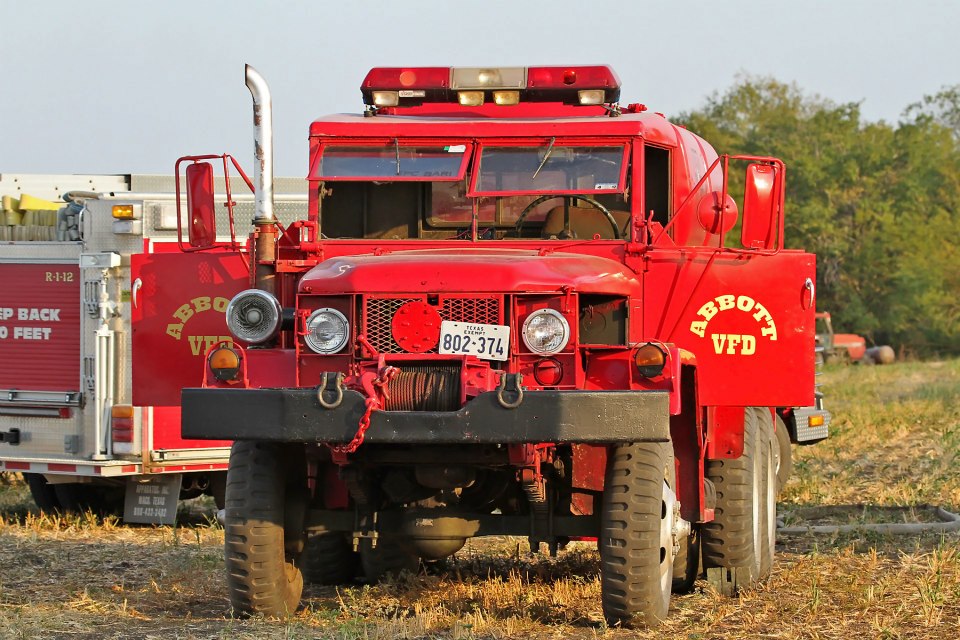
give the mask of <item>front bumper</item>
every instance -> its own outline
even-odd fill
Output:
[[[374,411],[364,442],[380,444],[501,444],[579,442],[585,443],[648,442],[665,442],[669,440],[669,393],[664,391],[526,391],[519,406],[509,409],[497,402],[497,392],[483,392],[456,411],[417,412],[397,411]],[[364,397],[356,391],[344,390],[342,403],[332,410],[320,406],[315,388],[248,389],[188,388],[182,390],[182,434],[185,439],[222,439],[343,444],[352,441],[365,408]]]

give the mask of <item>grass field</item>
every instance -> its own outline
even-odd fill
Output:
[[[769,581],[732,599],[720,597],[703,582],[689,595],[674,597],[670,619],[657,631],[628,631],[605,628],[600,615],[598,556],[590,545],[574,546],[555,559],[527,555],[512,538],[473,542],[452,559],[424,573],[377,586],[357,585],[339,589],[307,587],[304,608],[289,620],[232,621],[223,586],[222,530],[195,512],[182,514],[184,523],[176,529],[122,527],[88,518],[38,517],[25,486],[14,477],[0,487],[0,638],[455,638],[543,638],[566,637],[648,638],[960,638],[960,538],[957,533],[890,536],[867,532],[778,536],[778,562]],[[782,494],[779,510],[786,525],[921,521],[932,519],[928,504],[960,511],[960,476],[955,465],[960,449],[960,361],[828,369],[823,379],[834,419],[831,439],[814,447],[794,448],[795,473]]]

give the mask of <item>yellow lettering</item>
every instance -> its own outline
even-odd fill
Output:
[[[202,296],[191,300],[195,308],[196,312],[201,312],[211,309],[210,298],[207,296]]]
[[[695,321],[691,323],[690,330],[695,334],[701,338],[705,337],[705,332],[707,325],[707,321]]]
[[[166,333],[177,340],[181,340],[182,334],[183,324],[169,324],[166,329]]]
[[[201,348],[204,342],[204,336],[188,336],[189,344],[190,342],[191,351],[194,356],[199,356],[201,353]]]
[[[768,322],[772,320],[771,315],[763,305],[759,303],[755,303],[755,309],[757,309],[757,313],[753,314],[753,318],[758,322],[765,318]]]
[[[723,311],[733,309],[735,305],[735,297],[732,295],[722,295],[715,298],[719,306],[719,309]]]
[[[719,311],[719,310],[713,301],[709,301],[702,306],[698,311],[698,315],[702,316],[705,320],[709,322]]]
[[[229,303],[229,299],[222,297],[216,297],[213,302],[213,309],[218,312],[224,313]]]
[[[766,327],[761,327],[761,335],[769,337],[771,341],[777,341],[777,330],[775,324],[771,323]]]
[[[742,295],[737,298],[737,308],[743,311],[748,312],[754,307],[755,303],[754,299],[748,296]]]
[[[174,313],[174,317],[182,321],[182,323],[186,323],[194,314],[193,310],[189,304],[184,304]]]
[[[715,353],[720,354],[735,355],[739,353],[741,355],[754,355],[756,351],[756,338],[751,335],[729,334],[712,334],[711,337]]]
[[[195,356],[203,355],[215,345],[219,343],[224,343],[233,344],[230,336],[193,335],[188,337],[192,354]]]
[[[731,355],[737,353],[736,349],[741,343],[741,335],[731,334],[727,336],[727,348],[726,353]]]
[[[712,334],[712,339],[715,351],[718,354],[722,353],[726,338],[726,334]]]

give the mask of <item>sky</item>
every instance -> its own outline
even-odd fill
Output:
[[[517,66],[609,63],[621,77],[623,103],[640,102],[668,116],[702,107],[710,95],[728,90],[742,74],[772,77],[838,103],[859,102],[864,120],[896,123],[907,106],[947,85],[960,84],[960,1],[827,0],[698,2],[690,0],[595,2],[579,0],[413,0],[384,2],[161,0],[0,0],[0,173],[171,173],[178,156],[229,152],[253,170],[252,101],[244,83],[244,63],[252,64],[266,79],[273,95],[276,176],[303,176],[307,173],[308,123],[324,114],[362,111],[359,85],[373,66]]]

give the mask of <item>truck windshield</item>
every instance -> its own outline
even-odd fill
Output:
[[[323,194],[319,202],[322,235],[329,239],[471,239],[474,219],[477,223],[477,240],[508,240],[625,239],[629,234],[630,208],[626,183],[627,143],[583,144],[548,139],[515,144],[482,144],[479,154],[470,153],[476,144],[387,141],[377,144],[327,143],[321,148],[310,174]],[[468,169],[472,155],[477,163]]]
[[[625,173],[624,169],[625,146],[571,146],[558,144],[551,140],[541,147],[484,146],[481,151],[475,192],[484,195],[527,193],[608,193],[621,191]]]
[[[462,144],[423,146],[406,146],[395,140],[380,146],[365,145],[349,146],[328,146],[323,149],[311,174],[311,178],[334,179],[376,179],[391,180],[404,179],[455,180],[461,177],[468,145]]]

